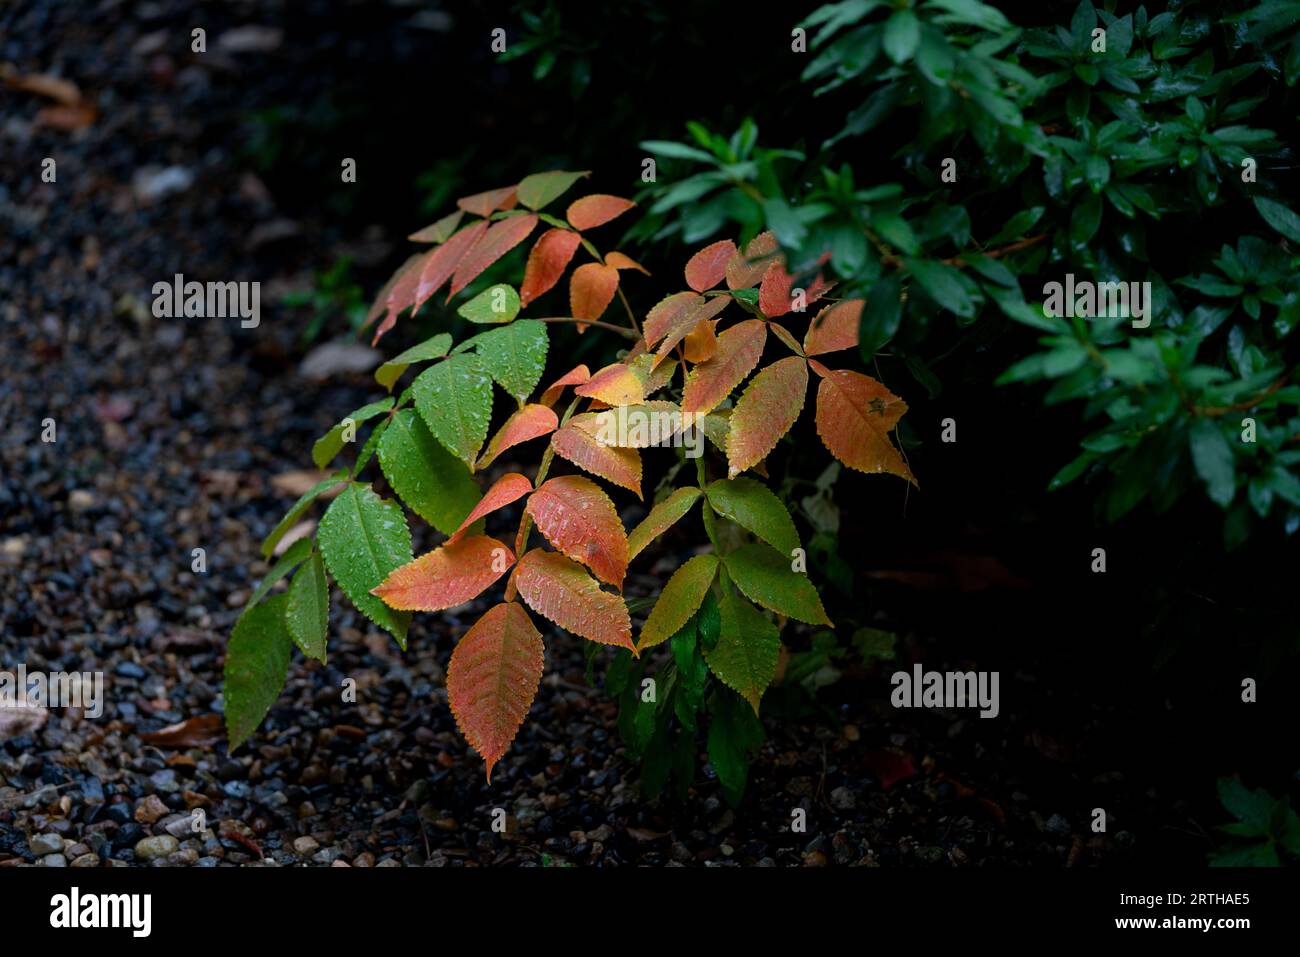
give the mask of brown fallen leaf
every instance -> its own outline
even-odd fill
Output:
[[[222,720],[220,716],[215,714],[206,714],[187,719],[154,732],[147,732],[140,735],[142,741],[155,746],[176,748],[209,746],[221,740],[223,736]]]
[[[11,74],[5,76],[5,85],[10,88],[46,97],[66,106],[73,106],[82,102],[82,94],[76,84],[68,80],[46,74]]]
[[[256,842],[245,836],[234,831],[223,831],[220,835],[220,839],[230,839],[240,844],[257,855],[260,860],[265,858],[262,850]]]
[[[635,827],[628,827],[625,832],[638,842],[647,842],[662,839],[669,835],[665,832],[659,832],[647,829]]]
[[[278,492],[286,496],[299,497],[328,477],[330,473],[320,470],[303,469],[283,472],[271,478],[271,485]],[[323,493],[323,498],[331,498],[340,493],[342,485]]]
[[[38,111],[34,119],[34,126],[72,132],[89,127],[97,120],[97,112],[92,105],[84,103],[74,105],[45,107]]]
[[[292,545],[300,539],[309,537],[316,531],[317,523],[315,519],[307,519],[292,526],[284,535],[273,550],[273,557],[279,557]]]
[[[887,790],[898,782],[915,776],[916,770],[912,757],[901,749],[887,748],[869,752],[863,756],[864,763],[870,771],[880,782],[882,789]]]
[[[46,709],[26,706],[0,706],[0,741],[28,734],[42,727],[48,718],[48,713]]]

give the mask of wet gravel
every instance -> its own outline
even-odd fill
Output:
[[[357,236],[339,236],[321,211],[282,210],[235,148],[240,115],[273,68],[241,62],[239,53],[187,54],[185,5],[103,3],[83,19],[72,5],[34,2],[4,16],[0,57],[21,74],[59,71],[94,100],[97,120],[75,131],[37,124],[41,96],[0,97],[0,322],[0,668],[105,672],[107,706],[98,719],[63,709],[0,720],[0,866],[417,866],[674,864],[816,866],[1083,864],[1127,857],[1135,838],[1124,825],[1093,836],[1085,810],[1043,799],[1031,778],[1040,771],[1063,794],[1084,774],[1065,759],[1073,745],[1012,712],[999,722],[890,709],[885,674],[853,670],[801,714],[766,717],[768,736],[741,807],[728,808],[708,767],[687,799],[645,804],[617,733],[614,704],[586,683],[579,639],[548,635],[547,670],[530,719],[486,786],[481,763],[456,732],[443,688],[447,658],[469,615],[417,616],[406,655],[335,594],[328,665],[293,660],[286,691],[250,744],[231,757],[212,727],[219,712],[224,642],[250,590],[267,570],[257,545],[291,502],[313,438],[371,393],[366,374],[338,374],[318,383],[299,375],[301,316],[276,305],[275,290],[295,287]],[[149,311],[151,285],[178,272],[201,279],[261,279],[263,325],[244,331],[236,320],[156,320]],[[236,4],[222,15],[273,25],[285,19],[288,4]],[[296,241],[250,244],[249,236],[290,217]],[[1165,795],[1129,796],[1129,806],[1168,807]],[[57,182],[41,182],[41,158],[57,159]],[[340,700],[344,678],[356,680],[357,704]],[[184,721],[190,740],[153,735]],[[206,552],[206,573],[191,570],[196,548]],[[1122,774],[1092,785],[1124,791]],[[492,830],[496,808],[506,811],[506,832]],[[791,829],[801,807],[808,829]],[[399,240],[400,222],[379,246]],[[51,419],[56,441],[41,441]]]

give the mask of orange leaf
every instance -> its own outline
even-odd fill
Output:
[[[670,355],[672,349],[702,323],[712,320],[730,304],[730,297],[718,296],[707,299],[696,297],[700,301],[678,317],[678,321],[671,327],[657,349],[654,363],[656,367]]]
[[[829,451],[851,469],[869,473],[885,472],[897,475],[919,486],[902,456],[890,441],[888,434],[897,424],[907,409],[906,403],[876,380],[851,370],[829,370],[814,362],[812,367],[822,378],[817,397],[816,420],[818,432]]]
[[[793,284],[793,278],[786,270],[783,263],[779,261],[772,261],[762,279],[759,294],[759,308],[765,317],[774,318],[792,312],[797,304],[791,295]],[[803,306],[811,304],[832,288],[834,284],[825,282],[819,274],[803,292]]]
[[[474,470],[483,470],[503,452],[510,447],[553,432],[558,426],[557,416],[549,406],[540,404],[529,404],[520,408],[509,417],[489,442],[482,456],[476,465]]]
[[[370,591],[391,608],[398,610],[438,611],[465,603],[478,595],[500,577],[514,562],[514,554],[500,542],[486,536],[471,536],[453,544],[447,543],[392,571],[382,583]]]
[[[858,345],[861,314],[864,304],[862,298],[837,302],[821,310],[810,324],[804,343],[805,355],[812,356],[850,348]]]
[[[542,676],[544,657],[544,642],[523,607],[514,602],[503,602],[490,609],[459,640],[449,662],[446,683],[449,703],[459,728],[469,743],[485,759],[488,783],[494,765],[504,755],[528,712]]]
[[[551,436],[551,445],[555,452],[581,469],[635,493],[640,498],[641,463],[639,452],[635,449],[607,446],[572,420]]]
[[[591,377],[589,369],[585,364],[580,364],[546,388],[538,402],[546,406],[553,406],[567,385],[581,385],[589,381]]]
[[[792,356],[778,361],[760,371],[750,383],[738,401],[731,417],[727,441],[727,452],[730,479],[764,459],[795,422],[803,406],[808,383],[807,363],[803,358]]]
[[[703,292],[716,286],[725,278],[728,264],[736,256],[737,248],[731,240],[722,240],[705,247],[694,254],[685,266],[685,276],[688,287],[698,292]]]
[[[463,521],[460,526],[447,541],[446,545],[452,545],[459,541],[466,529],[484,516],[508,505],[532,491],[532,482],[521,473],[507,473],[499,478],[484,495]]]
[[[538,222],[537,214],[523,214],[495,222],[468,251],[457,267],[451,283],[448,300],[486,269],[529,235]]]
[[[643,380],[627,363],[616,362],[598,371],[586,382],[575,387],[575,393],[581,396],[598,399],[612,406],[642,403],[645,398]]]
[[[753,287],[758,284],[778,253],[778,246],[774,233],[767,231],[756,236],[748,245],[743,253],[737,252],[726,266],[726,280],[729,289],[740,289]]]
[[[683,414],[703,414],[712,410],[731,393],[757,365],[766,342],[767,328],[761,319],[749,319],[723,331],[718,338],[717,353],[714,358],[695,366],[685,385],[682,407]]]
[[[715,321],[703,320],[688,334],[684,341],[684,355],[687,360],[693,363],[703,362],[713,358],[717,350],[717,337],[715,331]]]
[[[526,511],[534,520],[538,529],[554,547],[567,556],[588,566],[598,578],[621,589],[629,558],[627,537],[614,504],[602,489],[589,479],[577,474],[551,478],[538,487],[527,503]]]
[[[517,205],[516,186],[511,186],[487,191],[458,199],[457,203],[458,207],[472,214],[487,218],[495,211],[511,209]]]
[[[575,229],[585,230],[597,227],[615,218],[636,205],[633,201],[606,194],[593,194],[581,198],[571,203],[566,212],[566,219]]]
[[[531,550],[523,556],[513,578],[520,596],[534,611],[568,631],[593,641],[635,650],[631,635],[631,623],[626,605],[621,597],[602,590],[597,582],[578,564],[556,552],[548,552],[539,548]]]
[[[570,280],[570,301],[571,315],[576,318],[586,320],[596,320],[601,316],[612,300],[618,287],[619,275],[618,270],[611,266],[598,263],[587,263],[575,269]]]
[[[581,241],[579,234],[568,230],[553,228],[543,233],[531,250],[526,264],[524,278],[519,292],[521,308],[554,287],[567,267]]]
[[[418,291],[414,299],[414,307],[416,311],[450,278],[466,255],[484,235],[488,230],[489,224],[485,219],[467,226],[430,252],[419,275]]]
[[[639,271],[646,275],[650,275],[649,271],[634,260],[623,253],[618,251],[612,251],[605,256],[605,264],[619,270],[632,269]]]

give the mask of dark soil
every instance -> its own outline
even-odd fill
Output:
[[[0,101],[0,319],[0,422],[0,667],[106,672],[108,706],[97,721],[55,709],[37,726],[0,725],[0,864],[130,865],[153,853],[168,864],[521,865],[671,863],[891,866],[1082,865],[1165,856],[1197,863],[1211,847],[1212,791],[1186,801],[1118,740],[1160,711],[1161,702],[1091,694],[1085,682],[1021,670],[1002,657],[1003,711],[996,721],[958,713],[892,709],[886,671],[851,668],[816,699],[765,711],[767,737],[740,808],[729,809],[709,768],[686,799],[645,804],[617,733],[615,705],[586,682],[580,639],[549,634],[547,672],[530,717],[488,787],[481,762],[457,733],[445,699],[444,668],[467,617],[418,615],[405,655],[336,594],[327,667],[295,658],[285,693],[249,746],[228,757],[223,738],[179,748],[144,742],[143,734],[219,711],[224,642],[250,590],[267,570],[257,546],[297,494],[288,490],[315,437],[373,392],[366,372],[309,381],[299,371],[306,314],[278,305],[278,293],[303,287],[344,250],[357,258],[371,293],[397,258],[411,214],[370,230],[277,175],[263,179],[249,155],[249,112],[359,77],[329,74],[330,52],[346,44],[365,63],[409,9],[393,6],[372,27],[305,34],[289,22],[289,4],[204,6],[210,53],[190,54],[188,4],[25,4],[0,14],[0,57],[19,74],[56,72],[76,82],[98,111],[91,126],[71,131],[34,122],[47,99],[11,90]],[[974,576],[871,585],[880,623],[904,633],[899,664],[945,668],[998,658],[996,624],[1022,601],[1013,574],[966,554],[946,566]],[[243,331],[237,319],[154,319],[151,286],[179,272],[196,279],[261,279],[263,324]],[[290,37],[271,54],[222,52],[221,34],[245,23],[286,26]],[[150,200],[148,175],[172,166],[183,170],[188,187]],[[314,157],[303,174],[338,177],[333,157]],[[1111,811],[1106,834],[1090,831],[1092,807]],[[41,158],[57,160],[57,182],[41,182]],[[343,679],[356,679],[358,704],[341,703]],[[192,549],[206,549],[207,573],[191,572]],[[807,833],[791,832],[794,809],[807,810]],[[204,809],[207,831],[188,830],[194,808]],[[509,815],[506,834],[492,831],[494,808]],[[40,440],[46,418],[57,424],[57,442]],[[419,53],[418,43],[396,55],[403,64]],[[140,843],[172,831],[179,840]],[[327,336],[347,333],[337,316]]]

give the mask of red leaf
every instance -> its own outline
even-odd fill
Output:
[[[748,245],[743,254],[738,252],[726,266],[726,279],[729,290],[748,288],[757,285],[778,253],[778,246],[774,233],[767,231],[755,237]]]
[[[382,583],[370,591],[391,608],[398,610],[438,611],[465,603],[478,595],[504,574],[514,562],[514,554],[500,542],[486,536],[472,536],[453,543],[447,543],[392,571]]]
[[[694,254],[685,266],[685,277],[688,286],[699,293],[716,287],[725,277],[728,263],[736,256],[737,248],[731,240],[722,240],[705,247]]]
[[[529,404],[520,408],[512,414],[490,440],[482,456],[476,465],[474,470],[481,470],[485,468],[507,449],[521,443],[553,432],[558,426],[558,420],[555,413],[549,406],[541,404]]]
[[[493,767],[508,749],[530,708],[542,676],[545,645],[522,606],[514,602],[503,602],[490,609],[459,640],[449,662],[446,683],[449,703],[459,728],[472,747],[484,758],[489,784]]]
[[[827,448],[837,458],[852,469],[869,473],[891,473],[918,484],[902,456],[893,445],[888,435],[908,409],[906,403],[876,380],[851,370],[830,370],[813,361],[813,370],[823,378],[818,389],[816,419],[818,432]]]
[[[685,385],[682,406],[683,414],[703,414],[711,411],[739,385],[758,363],[766,341],[767,329],[763,320],[749,319],[725,330],[718,337],[717,352],[714,358],[695,366]]]
[[[636,205],[633,201],[606,194],[591,194],[575,201],[567,208],[566,219],[574,228],[581,231],[597,227],[615,218]]]
[[[599,442],[595,436],[581,427],[575,419],[571,421],[551,436],[551,444],[556,453],[589,473],[632,491],[640,498],[641,461],[639,453],[636,449],[607,446]]]
[[[635,653],[628,610],[622,598],[601,589],[596,581],[578,564],[558,553],[534,549],[523,555],[513,579],[520,596],[534,611],[568,631],[595,642],[627,648]]]
[[[567,267],[581,241],[578,233],[553,227],[542,234],[530,252],[525,269],[524,279],[519,291],[521,307],[526,305],[554,287]]]
[[[469,251],[488,230],[489,224],[485,219],[469,225],[429,253],[419,277],[419,286],[414,302],[415,312],[450,278]]]
[[[386,314],[374,333],[372,344],[377,343],[380,338],[395,325],[398,315],[413,303],[420,273],[422,257],[418,255],[410,258],[390,281],[384,304]]]
[[[458,199],[457,203],[458,207],[473,214],[486,218],[498,210],[502,211],[514,208],[517,204],[516,185],[487,191]]]
[[[554,547],[567,556],[585,564],[603,581],[621,588],[629,559],[627,537],[613,502],[594,482],[582,476],[570,475],[550,479],[537,488],[527,503],[526,512],[533,517],[538,529]]]
[[[577,319],[592,320],[599,319],[612,300],[618,287],[619,277],[618,270],[612,266],[598,263],[587,263],[575,269],[570,280],[570,299],[571,315]]]
[[[495,222],[468,251],[457,267],[451,283],[448,300],[491,265],[524,240],[532,231],[538,221],[537,214],[523,214]]]
[[[812,320],[804,341],[805,355],[812,356],[851,348],[858,345],[861,315],[865,300],[854,299],[838,302],[826,307]]]
[[[553,406],[562,393],[564,388],[569,385],[581,385],[589,381],[591,374],[585,363],[577,366],[551,384],[543,393],[538,402],[546,406]]]
[[[465,530],[484,516],[509,504],[532,492],[532,482],[520,473],[507,473],[496,480],[476,506],[472,509],[452,536],[445,543],[450,546],[460,540]]]
[[[418,281],[419,269],[426,256],[426,252],[419,252],[411,255],[394,273],[385,283],[372,303],[362,324],[361,329],[369,327],[373,322],[386,313],[388,306],[388,298],[394,287],[406,273],[414,270]]]
[[[807,362],[799,357],[793,356],[775,362],[756,375],[737,402],[731,417],[727,440],[727,453],[730,479],[762,461],[794,423],[803,407],[808,383]]]
[[[916,770],[911,756],[898,749],[882,749],[865,753],[863,762],[871,773],[880,781],[882,790],[887,790],[898,782],[915,776]]]
[[[684,323],[684,319],[691,311],[704,303],[704,297],[692,292],[679,292],[663,299],[653,307],[647,315],[644,324],[644,336],[647,347],[653,348],[676,327]]]
[[[793,277],[787,273],[783,263],[779,261],[772,261],[763,277],[759,294],[759,307],[764,316],[772,319],[794,311],[796,303],[792,297]],[[819,274],[804,291],[803,306],[810,305],[831,289],[834,284],[825,282]]]

